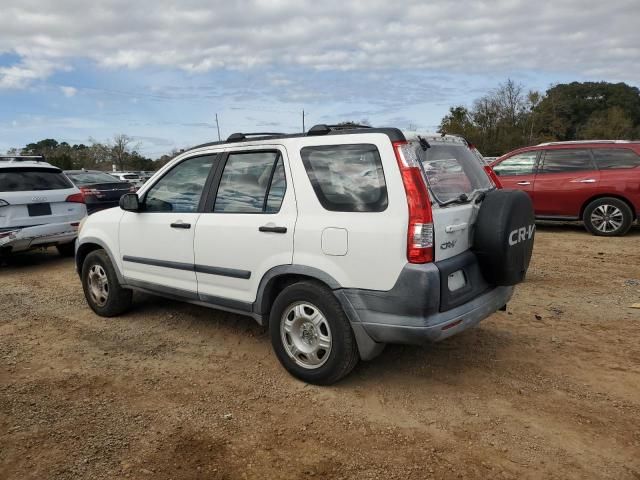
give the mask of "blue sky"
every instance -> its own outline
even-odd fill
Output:
[[[468,104],[509,77],[532,89],[544,90],[554,83],[590,80],[623,81],[637,86],[640,80],[640,37],[636,24],[640,14],[640,3],[633,1],[614,1],[605,6],[587,1],[533,5],[519,1],[472,2],[422,4],[408,1],[405,10],[391,9],[385,2],[371,1],[365,10],[360,2],[326,2],[320,6],[284,0],[223,2],[183,1],[136,2],[135,7],[122,0],[109,0],[87,7],[78,0],[8,0],[8,26],[0,34],[0,152],[48,137],[73,143],[105,141],[122,132],[134,137],[142,153],[154,158],[178,148],[216,139],[215,114],[219,117],[222,136],[238,131],[300,131],[302,108],[307,112],[306,125],[365,119],[377,126],[389,125],[434,130],[451,105]]]

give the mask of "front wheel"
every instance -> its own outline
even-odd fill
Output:
[[[625,202],[616,198],[609,197],[605,197],[594,200],[586,207],[583,215],[583,219],[586,229],[593,234],[599,236],[618,236],[625,235],[631,227],[633,220],[633,215],[631,210]]]
[[[123,313],[130,308],[132,301],[132,291],[121,287],[117,275],[108,255],[104,250],[96,250],[89,253],[85,259],[82,268],[82,273],[81,277],[84,292],[87,302],[94,312],[103,317],[111,317],[119,315]]]
[[[319,283],[311,282],[300,282],[287,287],[278,295],[271,309],[269,324],[271,340],[275,352],[282,365],[295,377],[309,383],[321,385],[333,384],[351,372],[359,360],[357,345],[349,321],[336,298],[330,290]]]

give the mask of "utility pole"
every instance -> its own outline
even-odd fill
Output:
[[[302,133],[305,133],[305,112],[303,108],[302,113]]]
[[[215,117],[216,122],[218,137],[218,141],[222,140],[221,139],[219,124],[218,118],[218,114],[216,112]]]

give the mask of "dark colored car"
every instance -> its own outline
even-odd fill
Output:
[[[533,201],[536,218],[547,220],[582,220],[588,231],[595,235],[606,236],[625,235],[640,214],[640,141],[599,140],[595,141],[553,142],[523,148],[507,153],[493,163],[492,167],[504,188],[513,188],[522,190],[529,194]]]
[[[104,172],[99,171],[81,170],[70,170],[64,172],[67,176],[80,190],[84,197],[88,214],[101,210],[118,206],[120,198],[125,193],[135,192],[136,188],[132,184],[120,180]]]

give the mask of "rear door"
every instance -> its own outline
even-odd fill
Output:
[[[432,206],[434,231],[434,257],[437,262],[463,253],[471,247],[472,229],[481,203],[476,200],[481,191],[487,191],[493,187],[483,167],[463,141],[447,138],[447,141],[430,141],[430,146],[424,150],[418,147],[417,152],[422,158],[432,200]]]
[[[202,300],[245,311],[255,299],[260,281],[266,272],[274,266],[292,264],[294,231],[297,217],[296,201],[286,151],[281,145],[266,146],[228,149],[222,160],[209,194],[204,211],[197,222],[194,241],[195,265],[199,296]]]
[[[627,148],[622,146],[613,147],[604,145],[592,149],[596,166],[599,170],[600,174],[600,179],[598,193],[606,195],[617,194],[624,197],[632,203],[636,212],[640,212],[640,155],[631,148]]]
[[[534,189],[536,165],[540,154],[540,150],[535,150],[519,153],[498,162],[492,167],[495,173],[500,177],[500,181],[505,189],[517,189],[527,192],[534,202],[535,209]]]
[[[582,205],[597,191],[601,174],[594,166],[591,150],[587,148],[556,148],[544,150],[535,180],[534,194],[537,216],[579,218]]]
[[[45,224],[64,223],[78,221],[86,214],[85,206],[81,203],[71,202],[66,201],[70,195],[79,194],[79,190],[69,181],[59,169],[49,167],[27,166],[9,167],[0,169],[0,200],[3,207],[0,207],[0,229],[21,228]]]

